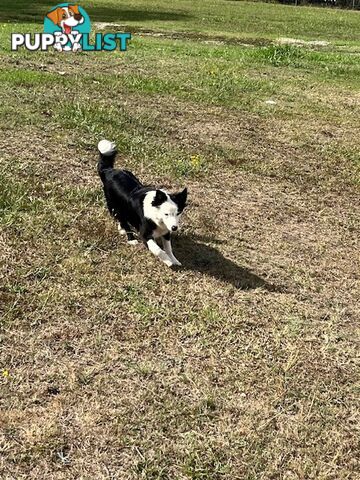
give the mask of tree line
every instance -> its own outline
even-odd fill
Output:
[[[291,5],[315,5],[327,7],[347,8],[354,9],[360,9],[360,0],[278,0],[279,3]]]

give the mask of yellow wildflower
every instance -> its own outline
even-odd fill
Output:
[[[201,163],[201,157],[198,155],[192,155],[190,158],[191,163],[193,167],[199,167]]]

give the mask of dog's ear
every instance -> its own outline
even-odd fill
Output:
[[[70,9],[74,14],[78,14],[80,13],[78,7],[78,5],[69,5],[68,9],[69,7],[69,11]]]
[[[184,190],[175,194],[171,195],[171,199],[177,204],[179,212],[180,213],[183,211],[186,205],[187,195],[187,188],[184,188]]]
[[[159,190],[156,190],[156,193],[154,198],[152,202],[152,206],[158,207],[159,206],[167,200],[167,196],[166,195],[163,191]]]
[[[56,9],[48,13],[47,13],[46,17],[50,19],[54,24],[59,25],[60,25],[61,17],[60,19],[61,12],[61,8],[56,8]]]

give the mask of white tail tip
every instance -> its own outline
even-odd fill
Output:
[[[102,139],[98,144],[98,149],[101,154],[106,156],[107,155],[112,155],[116,150],[116,146],[114,142],[111,142],[105,139]]]

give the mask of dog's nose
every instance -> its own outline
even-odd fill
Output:
[[[74,14],[74,16],[75,20],[80,21],[82,19],[82,15],[80,14]]]
[[[176,226],[172,226],[171,229],[173,231],[175,231],[179,228]]]

